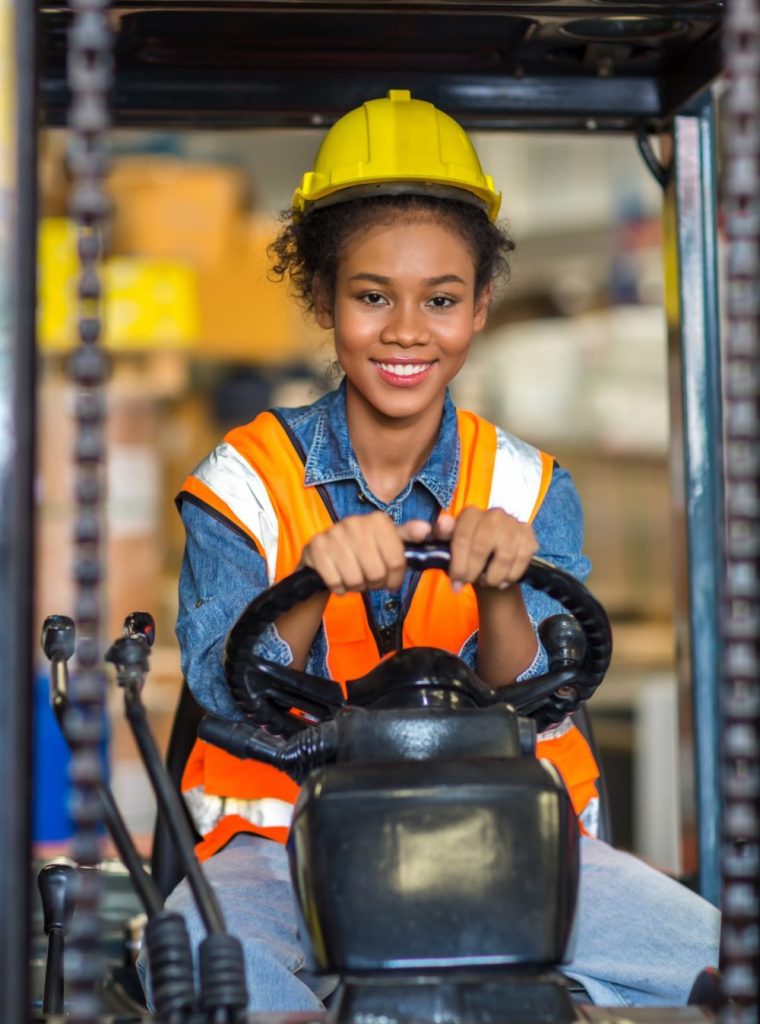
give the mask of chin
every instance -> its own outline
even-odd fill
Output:
[[[419,415],[429,408],[431,402],[423,400],[422,396],[402,395],[392,395],[373,403],[376,410],[390,419],[405,419]]]

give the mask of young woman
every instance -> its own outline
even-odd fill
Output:
[[[582,512],[571,478],[552,458],[470,413],[455,410],[447,390],[486,321],[494,286],[505,271],[511,240],[495,223],[500,200],[462,129],[446,115],[402,90],[348,113],[331,129],[295,197],[289,222],[273,247],[279,275],[287,275],[320,326],[333,332],[343,380],[338,390],[305,408],[274,410],[233,431],[187,480],[178,500],[187,532],[177,628],[187,680],[198,701],[217,715],[240,717],[225,684],[221,658],[226,633],[255,593],[304,564],[316,568],[330,589],[282,617],[260,644],[261,655],[342,680],[364,674],[390,649],[418,644],[442,647],[464,658],[494,687],[532,676],[546,668],[536,626],[557,608],[546,596],[515,585],[536,553],[583,579],[590,569],[582,548]],[[539,738],[539,754],[553,761],[563,775],[585,834],[576,956],[569,970],[599,1003],[682,1004],[699,969],[717,961],[718,911],[675,883],[595,838],[597,765],[579,731],[568,721]],[[297,788],[275,769],[238,760],[199,742],[185,772],[184,794],[204,840],[198,849],[221,898],[229,925],[244,941],[252,1008],[273,1011],[318,1009],[332,982],[305,974],[283,845]],[[427,573],[415,587],[405,572],[403,542],[434,536],[451,540],[451,574]],[[202,933],[184,882],[169,899],[169,907],[186,912],[197,935]]]

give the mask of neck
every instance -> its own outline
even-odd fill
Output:
[[[372,492],[382,501],[389,502],[405,488],[409,481],[424,465],[437,440],[443,412],[444,399],[413,417],[405,418],[391,418],[385,416],[366,402],[347,380],[346,401],[347,423],[352,446],[363,474]]]

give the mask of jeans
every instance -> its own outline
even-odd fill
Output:
[[[717,966],[720,917],[717,909],[697,895],[641,861],[598,840],[581,838],[581,878],[574,959],[562,970],[582,983],[593,1002],[599,1005],[684,1005],[697,972],[707,966]],[[228,928],[243,941],[250,1010],[280,1012],[323,1010],[322,1000],[336,987],[336,979],[308,974],[299,936],[286,849],[279,844],[250,834],[240,834],[205,865],[206,873],[219,895]],[[186,880],[168,898],[166,908],[185,915],[194,949],[205,935]],[[137,967],[151,1007],[144,948]]]

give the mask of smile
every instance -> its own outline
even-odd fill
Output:
[[[398,386],[412,386],[428,376],[436,362],[414,363],[401,363],[373,361],[379,375],[385,382]]]

